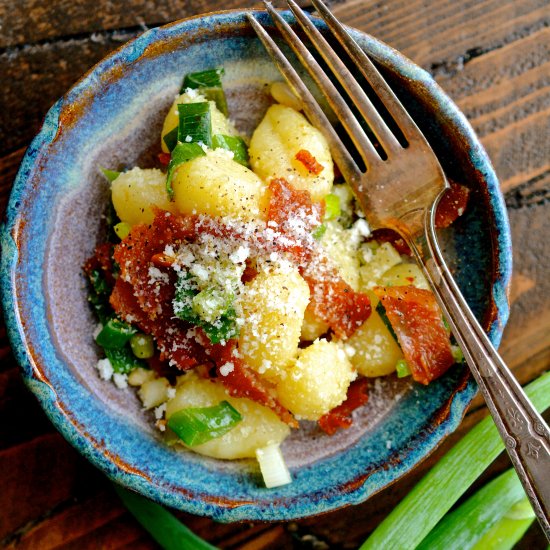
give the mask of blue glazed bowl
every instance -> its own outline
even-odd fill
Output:
[[[98,166],[117,168],[152,165],[164,114],[177,92],[183,73],[214,67],[225,67],[229,106],[238,127],[248,132],[257,124],[268,103],[266,83],[281,78],[248,25],[243,12],[223,12],[186,20],[148,31],[109,56],[82,78],[48,113],[42,129],[28,149],[15,183],[2,230],[1,284],[3,304],[11,340],[27,384],[57,428],[83,455],[117,482],[172,507],[224,521],[249,520],[286,520],[325,512],[361,502],[402,476],[432,451],[459,423],[477,389],[465,367],[455,367],[428,388],[391,377],[372,381],[369,402],[356,417],[353,427],[328,438],[310,424],[287,439],[283,449],[294,480],[290,485],[270,490],[264,489],[254,461],[223,462],[168,447],[161,440],[131,389],[121,391],[99,380],[94,366],[99,355],[91,337],[95,323],[86,301],[86,285],[80,268],[102,236],[101,216],[108,201],[108,185],[99,173]],[[446,248],[462,290],[497,345],[508,315],[507,291],[511,269],[510,235],[505,209],[496,178],[487,156],[464,117],[428,74],[391,48],[357,31],[352,31],[359,44],[370,53],[433,145],[448,175],[470,187],[473,197],[467,212],[445,236]],[[262,24],[272,27],[265,13],[257,12]]]

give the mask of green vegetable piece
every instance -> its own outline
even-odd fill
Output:
[[[192,300],[192,305],[193,309],[201,319],[209,323],[213,323],[223,315],[226,314],[234,299],[234,295],[228,293],[216,288],[208,288],[195,295]]]
[[[230,308],[227,313],[221,316],[220,319],[212,323],[202,323],[201,325],[204,331],[212,343],[216,344],[223,341],[225,342],[239,335],[239,328],[236,322],[236,313],[234,309]]]
[[[114,230],[116,234],[120,240],[124,240],[128,235],[130,233],[131,227],[128,223],[124,222],[119,222],[114,226]]]
[[[175,315],[182,320],[196,325],[200,324],[201,320],[199,316],[193,309],[193,299],[199,292],[198,286],[193,278],[189,273],[185,273],[184,275],[179,277],[176,283],[175,292],[173,302],[173,310]]]
[[[411,371],[406,360],[402,359],[396,362],[396,369],[397,377],[400,378],[406,377],[411,375]]]
[[[101,167],[100,168],[100,169],[103,174],[108,180],[108,181],[112,183],[119,176],[121,172],[117,171],[115,171]]]
[[[463,363],[465,360],[464,356],[462,351],[458,345],[451,345],[451,350],[455,363]]]
[[[126,374],[139,367],[143,368],[147,368],[147,364],[137,358],[136,358],[129,347],[125,346],[120,348],[104,348],[105,354],[112,366],[115,373]]]
[[[105,324],[112,316],[113,312],[111,307],[107,300],[103,297],[96,294],[97,293],[93,293],[88,296],[88,301],[92,309],[102,324]]]
[[[417,550],[448,550],[450,540],[453,548],[463,548],[483,550],[512,548],[514,543],[508,538],[501,539],[502,533],[508,535],[519,530],[522,534],[532,522],[535,516],[529,505],[525,508],[525,494],[515,471],[511,469],[505,472],[487,484],[455,510],[447,514],[428,535],[417,548]],[[518,503],[523,506],[518,508]]]
[[[399,343],[397,337],[389,320],[387,316],[386,311],[382,303],[383,302],[379,302],[376,307],[376,311],[380,316],[386,326],[394,339],[397,343]]]
[[[171,201],[173,198],[173,194],[172,179],[174,170],[181,164],[194,159],[200,156],[206,155],[201,146],[196,143],[191,142],[189,143],[178,143],[172,152],[170,162],[168,166],[167,177],[167,191]]]
[[[214,69],[199,72],[191,73],[185,76],[180,93],[184,93],[187,88],[198,89],[207,99],[215,102],[219,110],[226,116],[228,115],[227,101],[222,86],[221,77],[224,73],[224,68]]]
[[[152,336],[141,333],[137,333],[132,336],[130,340],[130,346],[133,353],[138,359],[146,359],[150,358],[154,356],[154,341]]]
[[[146,498],[113,483],[114,489],[125,506],[143,527],[159,544],[163,548],[167,550],[217,550],[217,548],[211,545],[196,535],[171,513],[162,506],[153,502]]]
[[[324,197],[325,205],[325,213],[324,220],[326,221],[333,220],[337,218],[341,215],[340,197],[334,194],[329,194]]]
[[[183,440],[186,445],[191,446],[199,445],[211,440],[222,436],[236,426],[242,419],[240,413],[226,401],[222,401],[216,406],[200,408],[186,408],[178,411],[169,418],[167,425],[173,431]]]
[[[94,293],[99,296],[104,296],[108,297],[111,291],[110,287],[105,278],[99,270],[92,270],[89,275],[89,279],[91,283]]]
[[[178,142],[183,143],[197,143],[201,142],[208,147],[212,147],[212,133],[210,104],[206,102],[194,103],[178,104],[179,123],[178,130]]]
[[[237,136],[232,136],[220,134],[215,134],[212,139],[212,146],[214,149],[218,148],[222,148],[232,152],[233,152],[234,156],[232,159],[246,167],[249,167],[249,158],[247,146],[243,139]]]
[[[96,343],[105,348],[120,348],[124,346],[137,331],[138,330],[130,325],[115,318],[112,318],[106,323],[101,331],[96,338]]]
[[[320,240],[323,236],[325,233],[327,228],[326,224],[323,223],[315,228],[311,233],[312,237],[316,240]]]
[[[416,548],[462,495],[504,449],[504,444],[491,418],[487,417],[480,422],[442,458],[438,462],[391,512],[361,547],[361,550],[377,550],[381,548]],[[545,373],[525,388],[526,394],[540,413],[550,406],[550,373]]]
[[[175,148],[178,142],[178,134],[179,128],[177,125],[176,127],[166,134],[164,135],[163,140],[167,147],[170,152],[172,152],[174,148]]]

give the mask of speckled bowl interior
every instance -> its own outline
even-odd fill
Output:
[[[132,389],[121,390],[99,380],[95,366],[99,352],[91,336],[96,323],[86,303],[86,284],[80,268],[104,232],[102,217],[110,192],[98,166],[117,168],[154,166],[162,120],[186,72],[223,66],[231,114],[239,129],[249,133],[268,106],[267,83],[281,78],[247,23],[242,12],[226,12],[183,21],[145,33],[101,62],[51,108],[41,131],[28,150],[17,178],[2,231],[2,295],[8,327],[25,379],[58,429],[79,451],[114,480],[169,506],[221,520],[279,520],[308,516],[363,501],[410,470],[456,428],[476,390],[465,367],[454,367],[441,379],[425,388],[392,376],[372,381],[369,402],[356,416],[353,427],[332,437],[324,436],[313,423],[296,432],[282,446],[294,483],[271,490],[264,489],[255,461],[222,462],[166,446],[152,426],[151,414],[143,411]],[[424,71],[384,44],[354,30],[355,39],[375,60],[432,144],[449,176],[471,187],[473,198],[466,214],[444,237],[446,249],[463,292],[497,344],[508,314],[506,291],[510,275],[510,238],[506,215],[496,178],[485,153],[464,117]],[[265,13],[257,12],[262,23],[272,28]]]

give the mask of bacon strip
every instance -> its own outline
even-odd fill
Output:
[[[446,190],[438,205],[435,218],[435,224],[437,228],[445,228],[452,224],[458,217],[462,215],[467,205],[469,197],[469,189],[453,181],[449,181],[450,185],[450,188]]]
[[[316,159],[308,150],[302,149],[295,155],[295,159],[299,161],[308,171],[316,175],[318,175],[324,170],[324,166],[316,160]]]

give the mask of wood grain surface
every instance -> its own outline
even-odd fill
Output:
[[[550,230],[550,5],[549,0],[340,0],[330,5],[343,22],[370,33],[398,49],[430,72],[468,117],[486,147],[500,179],[510,219],[514,246],[514,274],[511,292],[511,314],[500,351],[523,384],[547,369],[550,363],[550,248],[547,243]],[[21,549],[86,548],[157,548],[154,542],[123,508],[107,480],[72,449],[56,432],[22,382],[4,330],[0,326],[0,547]],[[0,0],[0,208],[3,213],[21,157],[51,104],[85,72],[111,50],[150,27],[212,10],[255,6],[249,2],[235,0],[219,3],[208,0],[159,1],[145,0],[55,0]],[[195,532],[221,548],[246,550],[307,548],[320,550],[356,548],[431,465],[487,413],[480,398],[476,398],[458,431],[411,474],[362,505],[318,517],[291,523],[222,525],[201,517],[178,514]],[[518,547],[529,549],[547,548],[541,531],[535,524]],[[510,465],[504,454],[483,476],[482,483]]]

